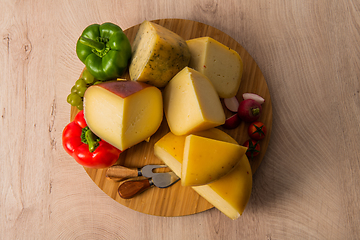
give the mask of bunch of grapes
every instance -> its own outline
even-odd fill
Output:
[[[84,109],[83,108],[83,100],[84,94],[86,90],[89,86],[93,85],[99,82],[99,81],[94,78],[87,69],[85,69],[82,74],[81,78],[76,81],[74,86],[71,88],[71,92],[68,96],[67,98],[67,102],[73,106],[77,107],[80,110]]]

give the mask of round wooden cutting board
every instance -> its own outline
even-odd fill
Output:
[[[152,21],[175,32],[186,40],[199,37],[207,36],[211,37],[238,52],[243,60],[244,66],[244,71],[240,87],[237,96],[239,100],[242,100],[242,94],[247,92],[256,93],[265,98],[265,102],[262,106],[263,110],[262,114],[259,120],[265,124],[268,130],[268,133],[265,139],[261,140],[261,153],[250,161],[253,174],[259,166],[265,154],[269,143],[272,125],[272,107],[269,90],[267,84],[261,71],[254,60],[245,49],[232,38],[226,34],[215,28],[202,23],[189,20],[173,19],[163,19]],[[105,175],[106,169],[96,169],[84,168],[93,181],[109,196],[121,204],[132,209],[143,213],[160,216],[181,216],[193,214],[204,211],[213,207],[213,206],[200,196],[190,187],[182,187],[180,181],[170,187],[165,189],[161,189],[154,187],[138,195],[131,199],[126,200],[119,197],[117,193],[119,182],[117,182],[107,179]],[[120,157],[116,165],[123,165],[129,167],[141,167],[147,164],[164,164],[161,160],[155,157],[153,153],[153,147],[156,142],[169,131],[165,116],[159,130],[151,137],[149,142],[143,142],[138,144],[123,152]],[[247,128],[249,124],[243,123],[238,127],[232,130],[228,130],[218,127],[229,134],[241,144],[242,144],[248,139]],[[132,44],[139,27],[139,24],[124,31]],[[71,107],[71,119],[72,121],[78,111],[75,107]],[[224,108],[227,117],[231,116],[233,113]]]

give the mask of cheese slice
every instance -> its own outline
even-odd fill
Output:
[[[185,67],[170,81],[163,91],[164,103],[164,110],[170,130],[176,135],[184,135],[199,131],[205,130],[211,128],[224,124],[225,120],[225,115],[219,98],[213,86],[207,77],[191,68]]]
[[[221,98],[230,98],[236,95],[240,85],[243,72],[243,61],[236,51],[209,37],[203,37],[187,40],[187,43],[191,53],[191,60],[188,66],[202,73],[208,77],[213,84],[218,93]]]
[[[197,186],[191,187],[199,194],[227,216],[232,219],[237,219],[243,213],[250,198],[252,187],[252,174],[249,162],[245,154],[241,158],[236,166],[230,173],[211,183],[206,185]],[[170,132],[162,137],[154,146],[154,153],[159,158],[177,175],[181,177],[181,168],[183,160],[183,156],[186,136],[177,136]],[[229,135],[218,129],[214,128],[205,131],[194,133],[194,135],[203,136],[210,138],[229,142],[230,143],[236,143],[236,141]]]
[[[133,52],[131,63],[129,67],[129,72],[131,80],[145,82],[158,87],[164,87],[172,77],[189,63],[190,59],[190,52],[184,39],[175,33],[166,28],[152,22],[144,21],[140,26],[132,46]]]
[[[239,160],[246,152],[247,148],[236,144],[213,139],[194,135],[192,134],[186,137],[185,142],[183,159],[181,181],[183,186],[194,186],[207,184],[212,182],[227,174],[235,167]]]
[[[157,88],[144,83],[128,81],[111,81],[91,86],[86,91],[84,97],[84,116],[89,128],[98,136],[105,141],[111,144],[122,151],[133,146],[141,141],[146,140],[157,131],[161,123],[163,116],[163,107],[161,91]]]

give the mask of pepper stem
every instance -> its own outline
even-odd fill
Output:
[[[105,43],[96,41],[85,37],[81,36],[79,40],[80,42],[81,43],[89,47],[96,49],[96,51],[103,51],[105,48]]]
[[[93,133],[89,128],[90,127],[86,127],[82,129],[81,140],[83,143],[88,145],[89,146],[89,150],[90,152],[94,152],[95,150],[99,145],[100,138]]]
[[[94,152],[96,148],[97,148],[99,144],[97,140],[97,136],[90,130],[88,130],[85,134],[85,138],[86,138],[88,143],[89,149],[90,152]]]
[[[255,108],[251,109],[252,114],[255,116],[259,114],[260,113],[260,109],[258,108]]]

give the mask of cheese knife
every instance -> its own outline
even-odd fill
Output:
[[[165,173],[154,173],[154,175],[150,178],[148,178],[140,180],[127,180],[123,182],[119,185],[118,192],[121,198],[128,199],[149,189],[154,186],[155,186],[159,188],[166,188],[171,186],[181,179],[174,173],[172,172],[167,172]]]
[[[130,168],[118,165],[111,167],[107,169],[106,173],[106,177],[111,179],[115,181],[118,181],[123,180],[127,178],[131,178],[143,176],[147,178],[149,178],[153,177],[155,173],[153,171],[154,169],[159,168],[164,168],[168,166],[164,165],[147,165],[141,168]]]

